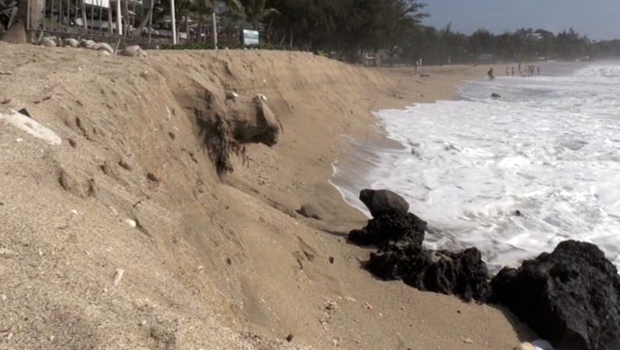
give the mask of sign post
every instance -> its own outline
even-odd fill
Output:
[[[217,50],[218,48],[218,42],[217,23],[217,17],[215,11],[213,11],[212,14],[212,20],[213,26],[212,30],[213,32],[213,39],[214,49]]]
[[[246,46],[258,46],[259,44],[259,32],[254,30],[248,30],[244,29],[243,32],[243,45]]]

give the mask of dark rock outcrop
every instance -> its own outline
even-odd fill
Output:
[[[421,247],[423,241],[427,223],[411,213],[405,213],[397,211],[383,211],[368,222],[367,226],[360,230],[354,230],[349,233],[348,238],[349,241],[361,246],[374,246],[383,247],[392,242],[399,242],[399,241],[412,243],[416,247]]]
[[[557,348],[576,350],[620,350],[620,278],[614,265],[607,259],[599,248],[592,244],[569,240],[560,243],[552,253],[543,253],[534,259],[525,261],[519,269],[503,268],[491,282],[494,295],[492,301],[505,305],[542,338],[547,339]]]
[[[411,213],[404,213],[397,211],[380,212],[374,219],[369,220],[367,226],[360,230],[352,230],[348,237],[349,241],[362,246],[376,246],[380,248],[379,253],[372,253],[369,261],[365,264],[365,268],[378,277],[385,280],[402,280],[407,284],[424,291],[429,291],[446,294],[455,294],[468,301],[472,300],[485,301],[489,294],[489,289],[487,266],[482,260],[480,252],[474,247],[461,252],[435,251],[423,249],[422,244],[427,226],[427,223]]]
[[[399,195],[389,190],[379,190],[365,189],[360,192],[359,199],[366,205],[373,217],[377,217],[380,213],[388,211],[394,211],[403,213],[407,213],[409,209],[409,205],[407,201]]]
[[[375,275],[385,280],[403,280],[403,282],[420,290],[458,296],[466,301],[476,300],[482,302],[486,301],[490,293],[487,266],[482,260],[480,251],[473,247],[460,252],[438,251],[426,250],[409,242],[404,244],[392,244],[383,249],[377,254],[372,254],[365,267]]]
[[[492,93],[491,96],[493,98],[501,98],[501,95],[500,95],[496,93]]]

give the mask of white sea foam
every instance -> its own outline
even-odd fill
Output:
[[[388,188],[403,195],[411,204],[411,211],[429,222],[434,229],[427,236],[427,245],[437,248],[459,249],[476,245],[493,269],[503,265],[515,265],[544,251],[552,251],[560,241],[570,238],[597,244],[618,267],[620,260],[620,64],[590,65],[566,76],[539,76],[527,78],[500,77],[494,81],[475,81],[463,87],[461,100],[416,105],[406,110],[386,110],[376,113],[389,135],[406,146],[404,150],[364,149],[369,163],[363,170],[364,174],[341,175],[348,170],[335,167],[340,177],[356,178],[344,184],[334,182],[348,202],[362,210],[363,205],[354,197],[363,187]],[[501,99],[489,98],[492,92],[501,94]],[[523,216],[513,215],[517,209]]]

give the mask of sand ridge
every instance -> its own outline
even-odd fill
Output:
[[[0,321],[0,349],[278,349],[310,347],[317,349],[454,349],[468,346],[463,339],[472,339],[477,349],[509,349],[519,343],[517,333],[501,311],[485,306],[463,304],[455,298],[419,292],[400,283],[378,282],[359,267],[359,259],[367,258],[367,251],[346,244],[341,234],[362,226],[365,218],[356,210],[347,206],[328,182],[332,162],[340,155],[341,135],[363,136],[375,122],[370,111],[388,107],[401,107],[410,102],[452,97],[459,82],[483,76],[484,68],[458,67],[427,68],[428,78],[413,77],[408,70],[354,67],[305,53],[246,51],[191,52],[150,51],[148,60],[101,56],[88,50],[0,44],[0,81],[0,113],[26,108],[33,118],[62,137],[62,145],[50,145],[0,121],[0,219],[0,247],[6,252],[0,258],[0,307],[4,316]],[[235,172],[220,180],[198,135],[194,110],[204,108],[205,90],[224,98],[227,90],[247,97],[262,93],[284,128],[277,145],[271,148],[256,143],[247,147],[248,165],[234,157]],[[312,204],[321,211],[324,221],[303,218],[294,212],[303,204]],[[125,271],[117,286],[113,284],[116,270]]]

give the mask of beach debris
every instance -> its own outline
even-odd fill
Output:
[[[331,265],[332,264],[334,263],[334,257],[330,256],[328,259]]]
[[[402,213],[407,213],[409,209],[409,203],[404,198],[392,191],[384,189],[380,190],[365,189],[360,192],[359,198],[366,206],[369,210],[372,216],[375,217],[382,212],[389,211],[394,211]]]
[[[264,102],[267,102],[267,97],[264,95],[259,93],[259,94],[256,95],[257,98]]]
[[[123,221],[132,227],[137,227],[137,224],[135,220],[130,219],[126,219]]]
[[[23,108],[17,111],[17,112],[26,116],[30,118],[32,118],[32,117],[28,111],[26,110],[28,109]]]
[[[501,95],[500,95],[496,93],[492,93],[491,96],[493,98],[501,98]]]
[[[132,170],[132,166],[124,159],[120,159],[118,163],[119,166],[124,169],[130,171]]]
[[[158,177],[154,174],[150,172],[145,175],[150,182],[158,183],[159,181]]]
[[[293,335],[291,332],[286,338],[285,338],[287,342],[291,342],[292,341],[294,336]]]
[[[125,271],[122,269],[120,268],[115,271],[114,279],[113,282],[115,286],[118,286],[122,279]]]
[[[367,302],[362,305],[362,306],[367,309],[370,310],[371,310],[374,308]]]
[[[472,344],[475,342],[470,338],[462,338],[462,341],[467,344]]]
[[[351,302],[355,302],[358,301],[354,298],[350,296],[346,296],[344,299],[347,301]]]
[[[544,253],[533,259],[524,261],[518,269],[505,267],[492,279],[493,300],[506,306],[535,332],[556,347],[578,350],[620,349],[620,303],[620,277],[616,268],[595,244],[571,240],[560,242],[552,253]]]
[[[303,204],[296,212],[301,215],[308,218],[312,218],[317,220],[321,220],[322,218],[318,209],[314,206],[310,204]]]
[[[239,96],[236,92],[232,91],[227,91],[226,94],[226,98],[230,100],[230,99],[234,100],[235,99]]]
[[[4,258],[7,259],[12,257],[15,255],[13,251],[5,247],[0,247],[0,258]]]
[[[48,128],[39,123],[28,115],[23,114],[18,111],[10,110],[10,113],[6,114],[0,113],[0,121],[4,121],[21,130],[35,137],[43,140],[51,145],[59,145],[62,143],[62,139],[54,132]]]

